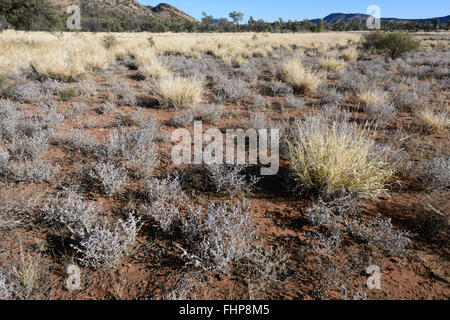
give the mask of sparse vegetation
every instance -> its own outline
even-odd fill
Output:
[[[87,14],[82,14],[82,28],[107,32],[26,32],[3,29],[0,36],[0,299],[159,299],[254,300],[297,299],[447,299],[448,262],[444,259],[448,236],[449,155],[448,150],[448,32],[410,34],[413,39],[422,38],[421,46],[410,51],[409,36],[396,43],[386,40],[378,50],[356,46],[369,33],[345,32],[366,27],[357,21],[334,24],[288,21],[268,23],[250,18],[248,24],[241,22],[237,11],[233,22],[210,22],[207,14],[200,23],[180,23],[176,20],[141,20],[131,12],[124,18],[102,16],[97,20]],[[258,162],[252,164],[253,130],[279,129],[279,149],[258,151]],[[365,270],[372,264],[382,269],[382,290],[367,290]],[[82,290],[65,290],[69,267],[80,267]],[[222,143],[227,164],[207,164],[205,152]],[[279,170],[274,175],[264,176],[264,156],[279,159]],[[177,144],[195,164],[174,164],[172,152]],[[244,158],[230,163],[228,155],[237,155],[235,142],[245,142]],[[267,147],[276,147],[276,134],[269,131]],[[29,25],[47,27],[44,15]],[[217,133],[210,139],[187,139],[207,133]],[[172,141],[174,131],[183,135],[183,141]],[[382,27],[397,29],[390,21],[382,21]],[[256,141],[262,150],[266,141],[262,135]],[[406,281],[403,274],[424,284],[418,290],[417,281]],[[403,58],[392,60],[379,54],[385,53]],[[123,11],[136,4],[122,1]],[[104,15],[112,4],[103,2]],[[83,11],[93,5],[83,0]],[[130,28],[130,33],[114,32]],[[382,39],[395,33],[382,33]],[[138,32],[150,29],[158,33]]]

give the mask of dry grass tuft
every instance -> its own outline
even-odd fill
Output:
[[[155,61],[149,64],[139,66],[139,69],[142,74],[147,78],[152,78],[159,79],[164,77],[168,75],[170,73],[169,72],[166,66],[157,61]]]
[[[358,93],[357,96],[358,102],[365,106],[370,106],[375,104],[382,105],[387,104],[389,99],[388,93],[387,92],[380,89],[364,89]]]
[[[320,67],[325,70],[331,72],[336,72],[344,68],[345,64],[343,61],[333,58],[324,58],[326,59],[321,59],[319,62]]]
[[[185,78],[174,76],[166,76],[160,80],[158,84],[157,91],[160,97],[160,101],[161,105],[169,107],[173,107],[177,109],[191,106],[201,101],[203,89],[203,82],[199,80],[192,78]]]
[[[289,139],[289,156],[292,169],[295,177],[303,190],[318,190],[326,196],[353,194],[360,194],[370,196],[383,192],[387,184],[394,174],[394,168],[388,164],[389,149],[377,147],[374,141],[364,136],[366,132],[346,122],[332,121],[322,116],[316,116],[305,121],[296,123]]]
[[[345,50],[342,52],[342,58],[347,61],[353,61],[357,59],[359,55],[357,50],[354,48],[350,48]]]
[[[83,78],[87,73],[87,68],[85,63],[79,55],[75,52],[49,52],[35,59],[31,64],[34,70],[41,75],[52,79],[69,82],[72,81],[77,81]]]
[[[280,70],[280,74],[284,81],[290,84],[298,91],[304,93],[315,92],[323,80],[323,74],[315,73],[304,68],[301,63],[300,59],[290,59],[282,64]]]
[[[439,112],[435,111],[430,108],[425,108],[417,113],[417,116],[429,127],[434,131],[439,132],[445,131],[446,129],[449,125],[449,117],[447,112]]]

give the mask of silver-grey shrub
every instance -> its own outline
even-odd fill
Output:
[[[90,173],[90,177],[97,181],[101,185],[103,190],[106,195],[110,196],[114,195],[118,193],[127,185],[128,181],[128,176],[126,168],[122,165],[120,166],[111,161],[104,162],[99,162],[94,164],[91,172]]]
[[[185,111],[179,115],[176,115],[171,118],[170,121],[174,126],[179,127],[186,127],[192,125],[194,121],[195,116],[193,111],[191,110],[187,110]]]
[[[393,229],[391,219],[382,217],[380,213],[374,219],[366,224],[365,223],[361,223],[355,220],[349,226],[350,230],[354,236],[375,245],[380,247],[382,250],[391,255],[407,255],[407,246],[410,244],[409,233],[399,230]]]
[[[100,114],[110,114],[115,112],[117,107],[115,103],[107,101],[107,102],[104,103],[100,105],[97,109]]]
[[[112,83],[111,87],[110,92],[114,94],[114,96],[117,100],[118,104],[123,106],[125,105],[132,106],[136,105],[137,101],[135,93],[133,88],[128,84],[122,81],[123,82],[116,80]]]
[[[217,121],[220,120],[224,112],[224,110],[223,106],[212,104],[202,104],[193,108],[194,116],[195,120],[199,120],[204,122],[207,123],[213,124]]]
[[[9,100],[0,100],[0,138],[5,139],[11,141],[15,139],[18,132],[18,128],[20,121],[22,117],[22,112],[18,108],[16,104]]]
[[[45,92],[42,88],[39,83],[35,82],[28,82],[26,83],[17,85],[14,89],[14,97],[18,100],[22,102],[29,103],[52,103],[54,100],[53,94],[50,92]]]
[[[138,232],[140,228],[140,220],[131,213],[126,221],[119,219],[112,229],[108,222],[104,221],[98,225],[93,226],[86,237],[81,241],[79,245],[73,245],[74,249],[80,254],[79,260],[82,265],[96,269],[112,269],[117,267],[121,260],[130,250],[135,241]]]
[[[243,203],[239,202],[230,208],[226,204],[220,204],[210,203],[206,216],[205,223],[208,234],[201,243],[201,247],[204,254],[210,257],[214,264],[216,269],[220,271],[227,272],[231,266],[232,262],[247,257],[250,249],[255,241],[256,225],[250,213],[250,207]]]
[[[11,277],[9,273],[7,271],[0,267],[0,300],[10,300],[12,297],[13,291],[13,287],[11,283]]]
[[[448,158],[437,158],[431,161],[427,161],[421,162],[420,167],[420,171],[419,178],[425,183],[427,188],[431,189],[440,190],[444,190],[450,188],[450,157]]]
[[[294,93],[293,88],[287,84],[281,81],[277,80],[273,81],[272,81],[267,85],[266,89],[267,93],[268,93],[273,96],[281,96],[283,97],[291,95]]]
[[[287,105],[292,108],[297,109],[305,105],[305,101],[304,100],[293,95],[287,95],[285,99]]]
[[[90,231],[98,219],[98,215],[101,211],[101,206],[98,206],[94,203],[85,203],[82,198],[77,196],[69,196],[65,201],[59,200],[49,204],[45,210],[45,217],[58,232],[68,234],[73,240],[83,239]]]
[[[385,103],[387,104],[385,104],[375,103],[365,107],[365,110],[368,114],[375,122],[379,127],[383,127],[385,126],[390,122],[391,122],[397,113],[397,110],[394,104]]]
[[[26,136],[20,139],[16,140],[12,142],[7,145],[11,158],[15,160],[34,160],[43,158],[49,149],[49,143],[51,133],[47,131],[41,131],[36,133],[29,137]]]
[[[233,78],[231,79],[223,79],[217,84],[215,88],[216,92],[215,100],[219,103],[228,102],[238,103],[242,103],[243,101],[251,96],[251,90],[249,90],[245,81],[240,79]]]
[[[321,103],[324,104],[341,104],[345,102],[345,98],[344,95],[337,91],[336,88],[332,87],[320,87],[319,91],[321,95]]]
[[[188,238],[198,238],[202,239],[196,253],[192,256],[199,260],[198,263],[202,264],[204,268],[212,268],[225,273],[229,272],[232,263],[244,258],[248,258],[256,241],[256,224],[250,213],[250,207],[243,201],[239,201],[233,205],[223,204],[218,204],[211,202],[206,210],[202,208],[194,209],[190,208],[190,216],[183,220],[183,230]]]
[[[240,164],[234,165],[226,165],[212,164],[210,165],[205,165],[206,168],[209,174],[209,176],[217,192],[226,192],[231,195],[250,191],[253,186],[258,182],[258,178],[254,176],[250,177],[248,182],[246,175],[241,173],[249,166]]]
[[[109,159],[116,157],[123,157],[129,165],[136,169],[137,174],[144,177],[151,175],[158,163],[159,155],[156,142],[161,126],[153,118],[149,118],[141,127],[127,131],[123,129],[115,130],[111,132],[103,147],[97,150],[98,156],[105,156]]]
[[[154,178],[146,181],[143,189],[147,202],[143,210],[152,218],[160,224],[160,228],[165,232],[169,232],[172,226],[180,217],[180,208],[184,206],[187,202],[187,197],[180,184],[179,179],[175,177],[175,178],[158,179]]]

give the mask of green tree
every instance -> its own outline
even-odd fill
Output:
[[[423,23],[422,27],[424,31],[427,31],[428,32],[433,30],[433,26],[432,23],[431,23],[427,21],[428,22]]]
[[[320,19],[316,27],[316,32],[323,32],[325,28],[325,25],[323,20],[321,19]]]
[[[32,30],[62,30],[62,20],[52,2],[48,0],[0,0],[0,16],[5,17],[9,24],[16,29],[31,31]]]
[[[368,50],[372,50],[383,53],[388,53],[392,59],[398,58],[407,52],[412,51],[419,49],[421,41],[415,38],[411,35],[403,32],[385,33],[378,32],[376,33],[372,33],[364,36],[362,40],[362,45],[363,49]]]
[[[233,21],[236,25],[240,25],[238,24],[243,21],[244,15],[242,12],[232,11],[234,12],[229,13],[229,16]]]
[[[435,31],[438,31],[439,29],[440,20],[438,18],[434,18],[436,19],[433,19],[433,26]]]

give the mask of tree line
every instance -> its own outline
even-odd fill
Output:
[[[203,11],[201,22],[188,21],[175,18],[171,18],[162,20],[139,17],[100,15],[96,12],[89,12],[87,8],[82,8],[81,23],[82,31],[97,32],[216,32],[264,32],[281,33],[304,32],[349,31],[357,31],[368,30],[367,25],[355,19],[347,22],[342,21],[332,24],[322,20],[315,23],[308,20],[298,21],[285,21],[281,18],[273,22],[267,22],[262,19],[256,20],[251,16],[244,24],[244,13],[235,11],[231,12],[228,18],[216,19]],[[65,23],[68,17],[64,14],[60,14],[55,6],[48,0],[0,0],[0,28],[10,27],[19,30],[62,31],[66,30]],[[426,22],[421,24],[417,22],[395,23],[388,21],[381,21],[382,30],[393,31],[401,30],[406,31],[422,31],[449,30],[449,25],[436,19],[432,22]]]

